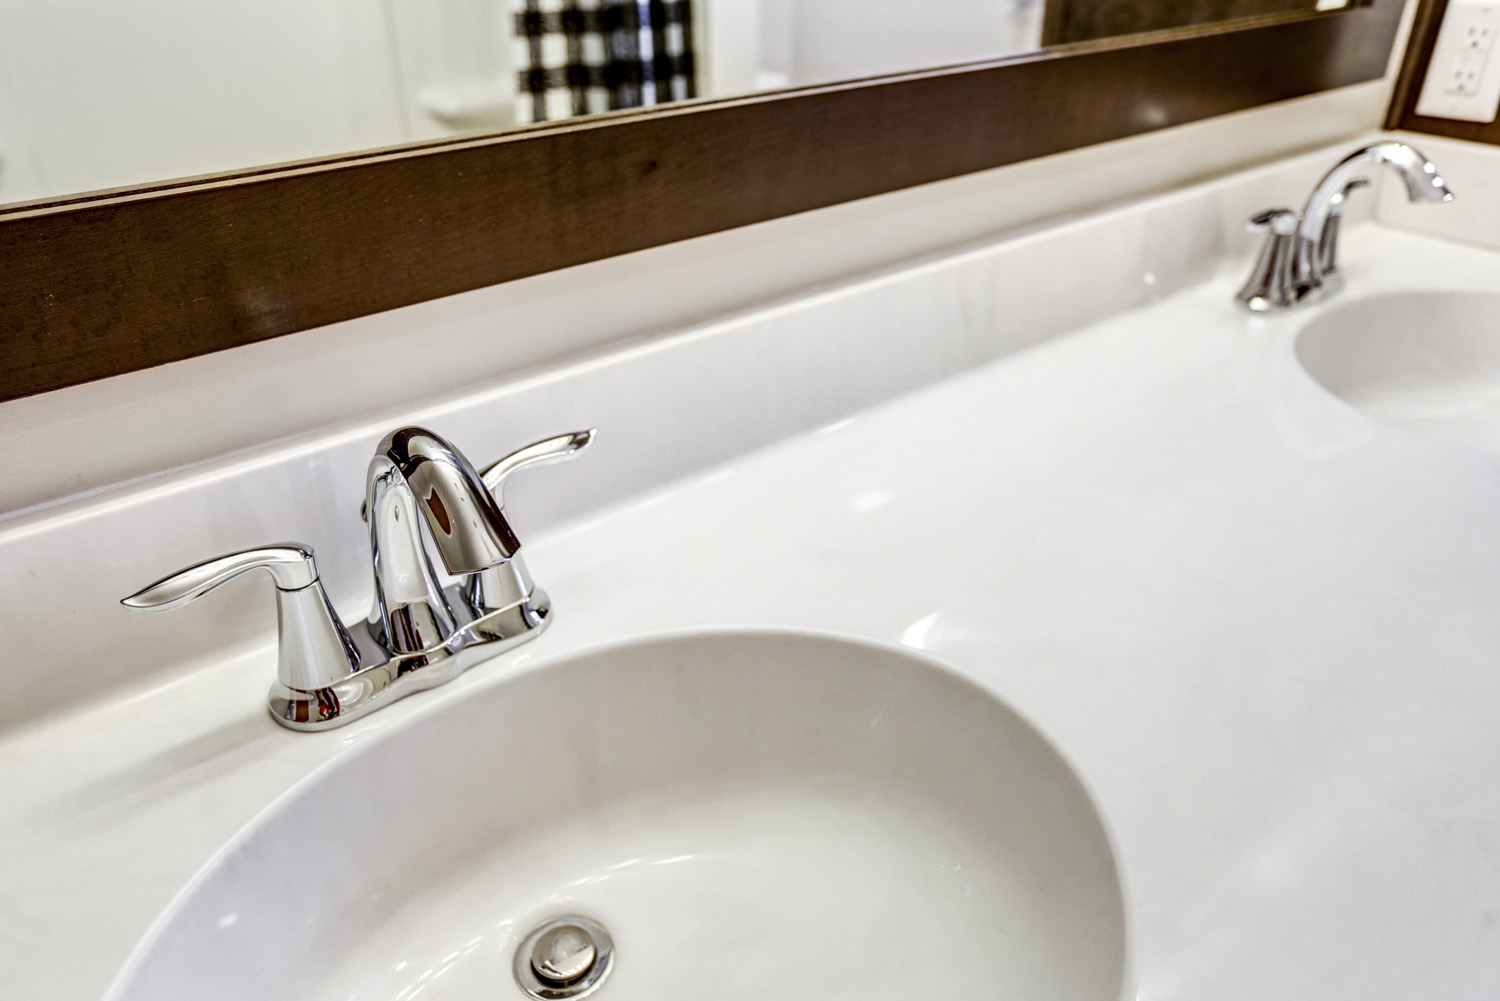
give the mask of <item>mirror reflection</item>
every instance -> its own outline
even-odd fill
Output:
[[[1043,47],[1258,15],[1342,8],[1354,0],[234,0],[53,0],[0,0],[0,203],[10,203],[338,154],[704,97],[722,97],[846,80],[1030,52]]]

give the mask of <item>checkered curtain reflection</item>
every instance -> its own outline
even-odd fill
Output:
[[[515,21],[518,64],[518,122],[537,122],[618,109],[648,106],[696,96],[690,0],[519,0]]]

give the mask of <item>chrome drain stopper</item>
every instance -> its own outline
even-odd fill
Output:
[[[517,983],[530,997],[546,1001],[584,997],[598,988],[613,966],[613,944],[608,932],[595,921],[581,916],[563,916],[546,922],[532,931],[516,950],[513,967]]]
[[[543,981],[561,986],[580,979],[594,966],[598,951],[588,933],[576,925],[566,924],[552,927],[537,938],[531,953],[532,971]]]

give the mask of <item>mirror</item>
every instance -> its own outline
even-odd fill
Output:
[[[722,98],[921,70],[1155,30],[1344,7],[1352,0],[645,0],[157,0],[0,1],[0,203],[24,202],[475,134],[491,134],[538,122],[706,98]]]
[[[1293,11],[893,75],[606,113],[525,127],[486,131],[221,174],[0,207],[0,403],[607,258],[1384,78],[1406,0],[1363,0],[1327,14]],[[305,134],[332,148],[349,137],[275,121],[249,107],[218,108],[213,99],[202,103],[218,132],[195,125],[183,150],[205,149],[211,136]],[[102,124],[94,135],[62,134],[89,163],[115,168],[132,148],[169,147]],[[137,70],[164,94],[180,88],[177,74]],[[111,88],[96,80],[60,97],[98,96]],[[350,65],[313,62],[308,65],[335,78]],[[14,51],[13,34],[0,34],[0,56]],[[337,0],[301,0],[324,4],[336,27]],[[332,30],[327,36],[354,42],[354,33]],[[352,115],[332,120],[351,127],[364,120]],[[244,163],[269,155],[246,147]],[[167,163],[157,177],[187,168]],[[125,50],[141,39],[121,35]],[[27,0],[33,13],[49,5]]]

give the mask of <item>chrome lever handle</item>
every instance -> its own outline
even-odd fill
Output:
[[[504,567],[496,567],[470,576],[464,583],[464,595],[469,606],[479,617],[485,617],[498,610],[513,608],[535,600],[536,589],[518,552]],[[481,475],[485,485],[500,507],[504,508],[503,487],[510,475],[524,468],[569,460],[592,443],[596,435],[596,429],[592,428],[537,441],[514,452],[488,467]]]
[[[1296,272],[1298,214],[1289,208],[1275,208],[1259,213],[1247,222],[1247,230],[1253,233],[1266,233],[1266,239],[1251,275],[1235,296],[1241,305],[1254,312],[1269,312],[1288,308],[1297,301]]]
[[[122,600],[123,605],[138,611],[155,612],[173,610],[191,603],[222,584],[248,571],[262,568],[269,571],[278,590],[291,592],[311,585],[319,580],[312,551],[300,545],[292,543],[237,552],[205,561],[172,574]]]
[[[1297,213],[1288,208],[1273,208],[1261,212],[1250,218],[1246,224],[1247,231],[1253,233],[1270,232],[1277,236],[1289,236],[1296,232],[1298,220]]]
[[[580,451],[590,445],[596,437],[597,429],[591,428],[538,441],[522,448],[499,460],[483,471],[481,475],[485,485],[495,497],[496,501],[503,507],[503,486],[508,477],[519,470],[527,467],[551,464],[571,459]]]
[[[122,600],[122,604],[136,611],[159,612],[183,607],[237,576],[255,569],[267,569],[276,585],[279,641],[278,678],[282,686],[306,693],[333,686],[359,668],[360,656],[332,606],[318,575],[313,550],[300,544],[289,543],[243,551],[207,560],[168,576]]]

